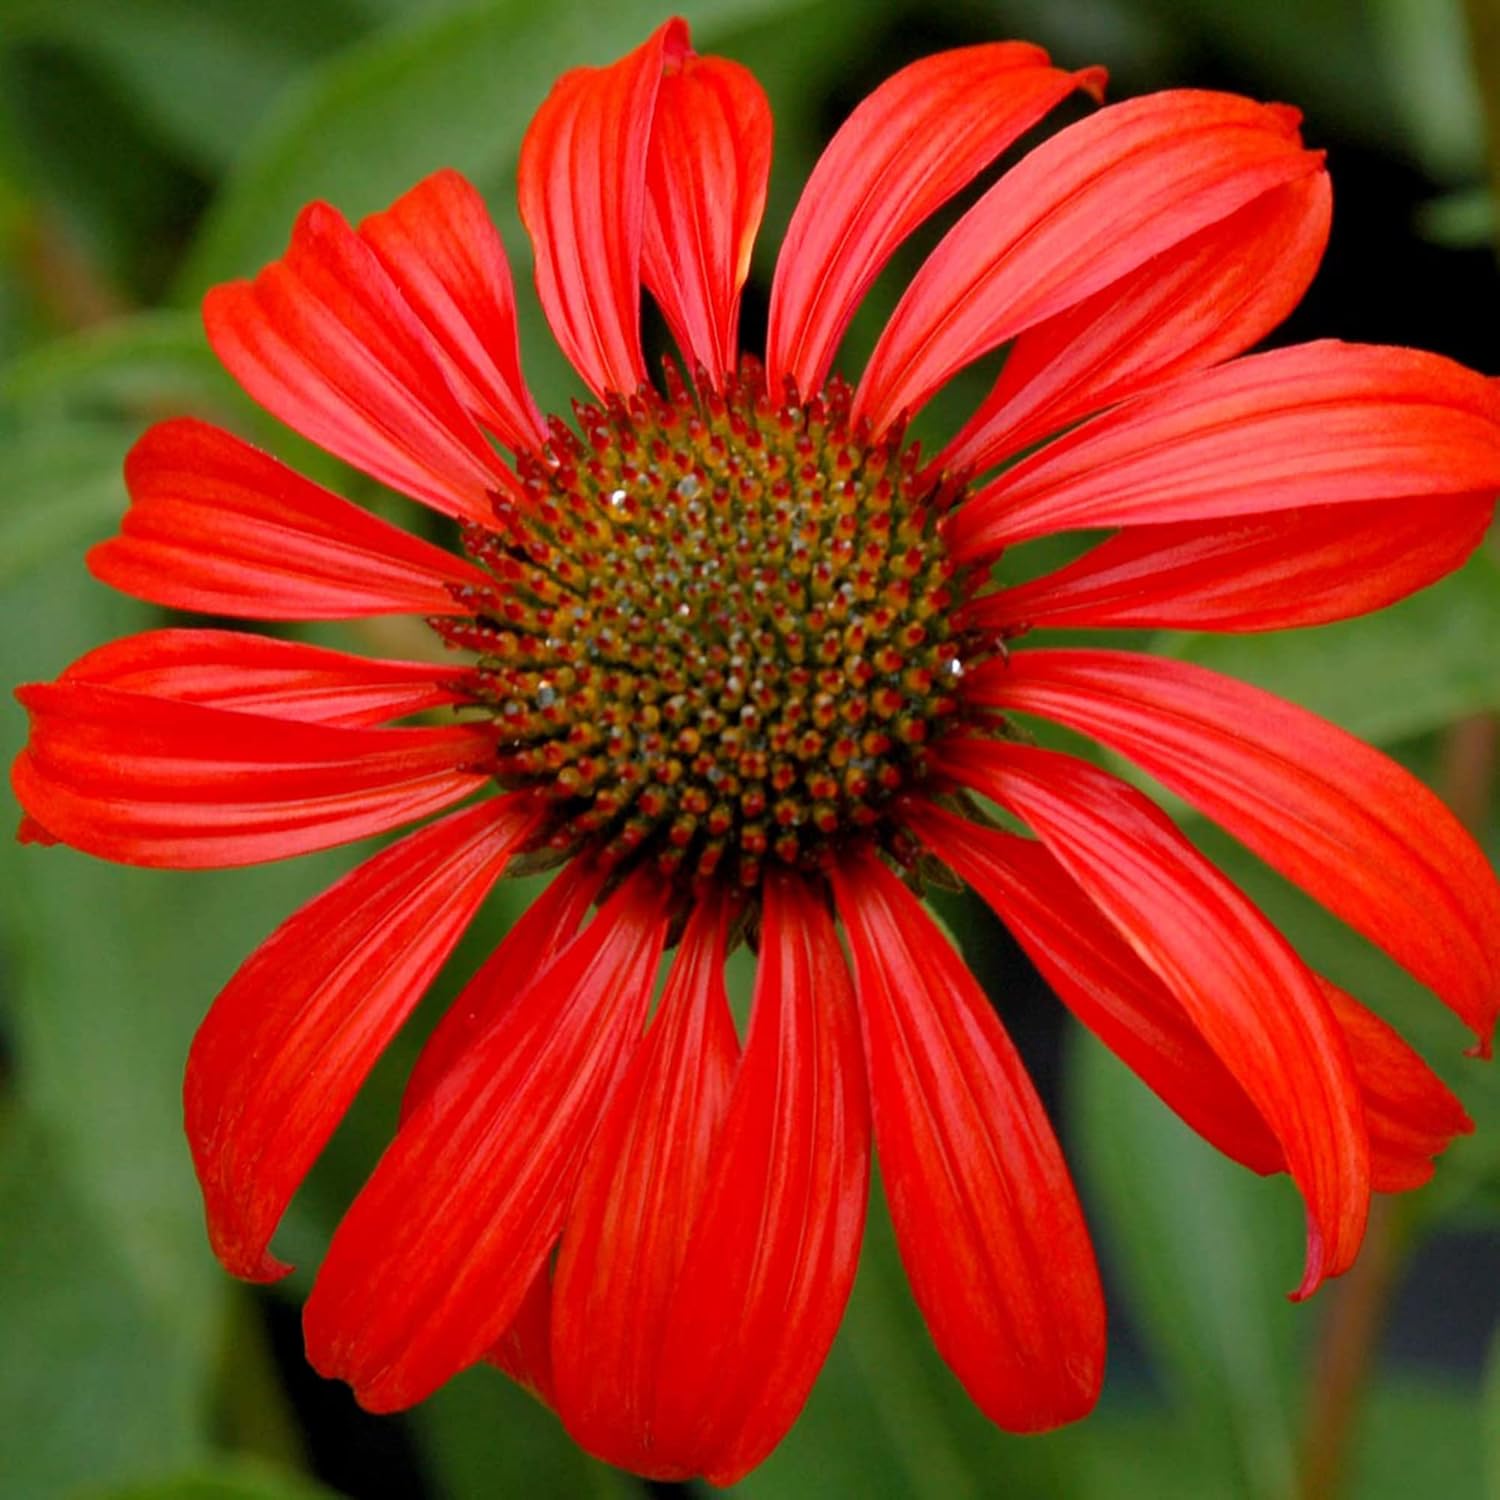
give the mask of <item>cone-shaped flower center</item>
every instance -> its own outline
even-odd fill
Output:
[[[874,443],[848,424],[848,389],[838,382],[804,405],[771,403],[758,368],[749,363],[724,393],[692,394],[674,379],[665,398],[651,391],[576,412],[582,439],[555,419],[544,455],[522,465],[523,499],[498,501],[496,531],[471,530],[466,544],[499,584],[470,621],[438,625],[450,638],[481,651],[480,674],[500,731],[500,780],[545,789],[559,807],[550,841],[561,850],[592,842],[611,862],[642,856],[692,880],[716,875],[754,886],[767,859],[816,868],[848,839],[882,837],[884,806],[898,789],[924,776],[924,747],[955,712],[966,646],[952,623],[964,587],[942,544],[939,522],[954,494],[921,478],[917,452],[894,434]]]

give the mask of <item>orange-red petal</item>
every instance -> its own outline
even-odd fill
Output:
[[[1083,1416],[1097,1401],[1105,1366],[1105,1312],[1095,1261],[1073,1185],[1050,1125],[1019,1058],[978,984],[914,897],[876,856],[866,853],[840,862],[834,876],[838,905],[852,952],[882,1179],[907,1276],[939,1352],[986,1415],[1011,1431],[1040,1431]]]
[[[425,991],[510,857],[537,825],[540,810],[524,798],[490,799],[431,825],[384,849],[293,915],[252,954],[217,999],[192,1043],[185,1081],[185,1125],[204,1196],[209,1231],[215,1252],[232,1273],[255,1280],[271,1280],[290,1269],[267,1254],[267,1245],[286,1206],[384,1048]]]
[[[1136,790],[1088,763],[1050,751],[975,739],[946,741],[934,757],[941,770],[1022,816],[1146,963],[1162,978],[1274,1132],[1308,1207],[1307,1267],[1296,1296],[1309,1296],[1324,1278],[1348,1269],[1363,1237],[1370,1194],[1368,1143],[1358,1085],[1344,1036],[1315,980],[1283,939],[1240,892],[1186,841],[1161,811]]]
[[[1193,664],[1116,651],[1040,650],[1015,653],[1010,666],[987,666],[965,684],[976,701],[1044,716],[1092,736],[1125,754],[1386,951],[1445,1001],[1487,1047],[1500,1005],[1500,884],[1475,841],[1433,793],[1392,760],[1336,727],[1275,696]]]

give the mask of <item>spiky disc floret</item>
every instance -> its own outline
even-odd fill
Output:
[[[849,425],[849,389],[839,381],[807,403],[770,401],[760,369],[749,360],[724,390],[689,391],[669,368],[665,396],[645,387],[627,400],[574,408],[581,437],[554,418],[544,453],[522,463],[523,498],[496,500],[496,529],[469,528],[465,546],[496,578],[492,595],[468,594],[471,619],[432,622],[451,642],[479,651],[482,689],[499,725],[499,780],[543,789],[557,804],[549,841],[559,851],[593,843],[608,862],[650,856],[666,872],[756,885],[765,859],[818,868],[848,839],[882,837],[889,798],[925,774],[925,745],[960,709],[955,687],[969,649],[952,624],[965,587],[942,545],[939,522],[954,494],[922,476],[917,451],[894,432],[875,442]]]

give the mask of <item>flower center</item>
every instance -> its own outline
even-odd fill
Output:
[[[965,645],[952,620],[965,588],[942,544],[939,522],[955,491],[922,479],[916,448],[850,428],[848,387],[838,381],[804,405],[771,403],[759,367],[749,361],[724,393],[691,394],[671,372],[665,397],[648,389],[604,407],[575,406],[581,438],[555,418],[543,453],[520,464],[524,498],[498,500],[495,530],[469,529],[465,547],[497,580],[468,622],[433,622],[450,640],[479,650],[481,691],[499,726],[499,780],[543,789],[557,807],[548,842],[559,851],[592,842],[608,863],[649,856],[666,872],[756,885],[767,858],[816,869],[847,840],[887,836],[885,807],[896,792],[925,775],[925,746],[955,713]]]

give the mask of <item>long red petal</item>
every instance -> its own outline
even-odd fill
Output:
[[[65,680],[21,687],[16,695],[31,714],[31,738],[12,768],[13,787],[22,806],[55,837],[86,852],[125,863],[185,868],[230,866],[282,858],[363,838],[418,819],[454,803],[486,783],[493,733],[481,725],[437,728],[353,728],[295,721]]]
[[[373,659],[276,638],[223,630],[165,629],[123,638],[91,651],[63,671],[61,680],[310,723],[352,727],[376,725],[443,705],[470,701],[462,669],[431,663]]]
[[[467,562],[413,536],[307,480],[231,434],[195,419],[181,418],[150,427],[126,457],[125,477],[131,500],[120,535],[91,549],[87,563],[96,577],[130,595],[164,605],[207,614],[264,619],[334,619],[397,613],[451,615],[465,610],[453,591],[488,586],[487,576]]]
[[[654,1450],[677,1472],[702,1472],[716,1485],[732,1484],[769,1453],[797,1417],[834,1337],[854,1278],[868,1197],[869,1119],[857,1023],[847,966],[821,889],[789,871],[777,871],[765,882],[760,955],[749,1035],[672,1305],[661,1357],[661,1382],[652,1430]]]
[[[605,871],[583,858],[574,858],[562,869],[544,891],[531,902],[440,1019],[410,1072],[402,1099],[400,1118],[403,1124],[428,1097],[441,1088],[462,1086],[470,1050],[495,1027],[506,1010],[535,982],[576,936],[603,883]]]
[[[834,885],[853,956],[882,1177],[904,1266],[939,1352],[986,1415],[1011,1431],[1040,1431],[1083,1416],[1097,1400],[1105,1363],[1105,1311],[1089,1237],[1065,1163],[1026,1071],[978,984],[912,895],[876,857],[866,854],[837,866]]]
[[[1325,623],[1377,610],[1435,582],[1461,565],[1482,541],[1495,510],[1494,497],[1480,495],[1426,505],[1405,499],[1354,505],[1313,506],[1258,516],[1126,528],[1058,571],[976,599],[966,612],[970,624],[1008,634],[1030,626],[1259,631]]]
[[[1327,242],[1331,217],[1331,192],[1327,173],[1320,171],[1266,193],[1085,300],[1018,336],[990,396],[934,463],[949,469],[982,472],[1027,446],[1162,379],[1218,363],[1247,350],[1273,329],[1297,306],[1314,276]]]
[[[1358,1086],[1342,1032],[1315,980],[1281,937],[1242,894],[1198,853],[1147,798],[1115,777],[1072,757],[1021,746],[972,739],[946,741],[933,755],[938,768],[1022,817],[1173,993],[1275,1133],[1309,1210],[1307,1261],[1299,1299],[1351,1265],[1364,1233],[1370,1192],[1368,1146]]]
[[[986,667],[965,684],[974,701],[1039,714],[1110,744],[1242,841],[1275,868],[1382,948],[1449,1004],[1487,1048],[1500,1004],[1500,886],[1480,848],[1434,794],[1393,761],[1338,728],[1274,696],[1192,664],[1124,652],[1041,650],[1015,653],[1011,669]]]
[[[1484,377],[1437,355],[1412,350],[1325,341],[1262,353],[1169,381],[1090,421],[1017,465],[962,505],[949,530],[950,548],[963,561],[988,555],[1016,541],[1061,530],[1196,521],[1321,505],[1407,498],[1428,503],[1500,491],[1500,392]]]
[[[687,55],[661,79],[647,162],[647,206],[642,264],[643,280],[661,307],[680,349],[692,365],[703,367],[716,380],[735,369],[740,293],[748,275],[754,239],[764,210],[772,150],[772,115],[764,91],[747,69],[727,59]]]
[[[486,1034],[513,1000],[538,978],[575,936],[603,882],[604,872],[584,859],[572,859],[510,929],[492,955],[444,1015],[417,1059],[403,1094],[400,1118],[402,1123],[438,1088],[463,1085],[462,1065],[477,1038]],[[543,1263],[510,1324],[486,1352],[485,1359],[549,1405],[554,1405],[551,1350],[552,1273],[550,1265]]]
[[[1028,44],[1004,42],[947,51],[919,60],[890,77],[855,109],[824,151],[807,182],[784,239],[771,294],[767,348],[769,387],[778,396],[788,375],[806,396],[822,388],[838,345],[862,297],[900,243],[1075,88],[1100,96],[1105,78],[1100,68],[1070,74],[1050,67],[1046,52]]]
[[[902,816],[924,843],[989,905],[1024,948],[1048,984],[1072,1012],[1191,1127],[1222,1152],[1261,1174],[1286,1170],[1281,1149],[1262,1117],[1158,976],[1140,960],[1106,918],[1042,844],[962,819],[931,805],[913,802]]]
[[[509,858],[538,825],[538,808],[523,798],[490,799],[429,826],[381,851],[288,919],[242,966],[216,1001],[193,1041],[185,1081],[185,1126],[202,1188],[213,1249],[231,1273],[254,1280],[272,1280],[291,1269],[267,1254],[268,1243],[289,1201],[375,1063],[448,956]]]
[[[1401,1192],[1420,1186],[1433,1175],[1432,1159],[1443,1152],[1455,1136],[1472,1132],[1473,1123],[1455,1096],[1392,1027],[1325,978],[1319,982],[1346,1036],[1360,1082],[1371,1149],[1372,1184],[1378,1192]]]
[[[853,412],[869,417],[878,433],[906,410],[916,410],[957,371],[1025,330],[1075,305],[1263,194],[1319,170],[1321,157],[1301,148],[1296,112],[1224,94],[1167,90],[1110,107],[1060,132],[1027,155],[961,219],[920,269],[887,325],[858,389]]]
[[[596,1126],[642,1032],[665,932],[668,892],[644,871],[621,887],[574,943],[501,1014],[496,1024],[474,1044],[460,1072],[418,1104],[338,1228],[304,1312],[309,1359],[323,1374],[348,1380],[364,1407],[382,1412],[410,1405],[483,1356],[517,1315],[561,1227],[565,1208]]]
[[[254,399],[298,433],[374,477],[446,514],[482,522],[493,519],[492,494],[515,487],[515,480],[472,419],[446,369],[443,351],[402,296],[373,250],[330,205],[315,202],[299,215],[287,253],[253,279],[216,286],[204,299],[203,316],[209,340],[224,365]]]
[[[532,1280],[510,1324],[485,1354],[485,1361],[501,1371],[550,1407],[556,1406],[551,1354],[552,1288],[551,1267],[544,1262]]]
[[[690,52],[686,23],[675,19],[664,23],[645,43],[609,67],[578,69],[562,75],[536,114],[523,141],[517,174],[520,215],[534,244],[537,292],[560,347],[597,395],[632,393],[646,378],[639,327],[642,246],[648,199],[646,177],[653,118],[664,68],[681,61]]]
[[[503,244],[478,192],[456,170],[444,169],[423,180],[386,210],[363,220],[357,232],[374,252],[408,305],[414,310],[447,359],[447,372],[462,392],[472,412],[511,450],[521,452],[539,449],[547,432],[522,374],[513,283]]]
[[[727,928],[733,912],[726,900],[710,898],[697,907],[689,922],[650,1031],[600,1128],[566,1223],[556,1272],[553,1311],[553,1362],[557,1408],[570,1433],[588,1452],[636,1473],[680,1477],[693,1472],[691,1461],[660,1446],[654,1422],[667,1331],[691,1234],[714,1163],[714,1150],[728,1106],[739,1046],[723,982]]]

